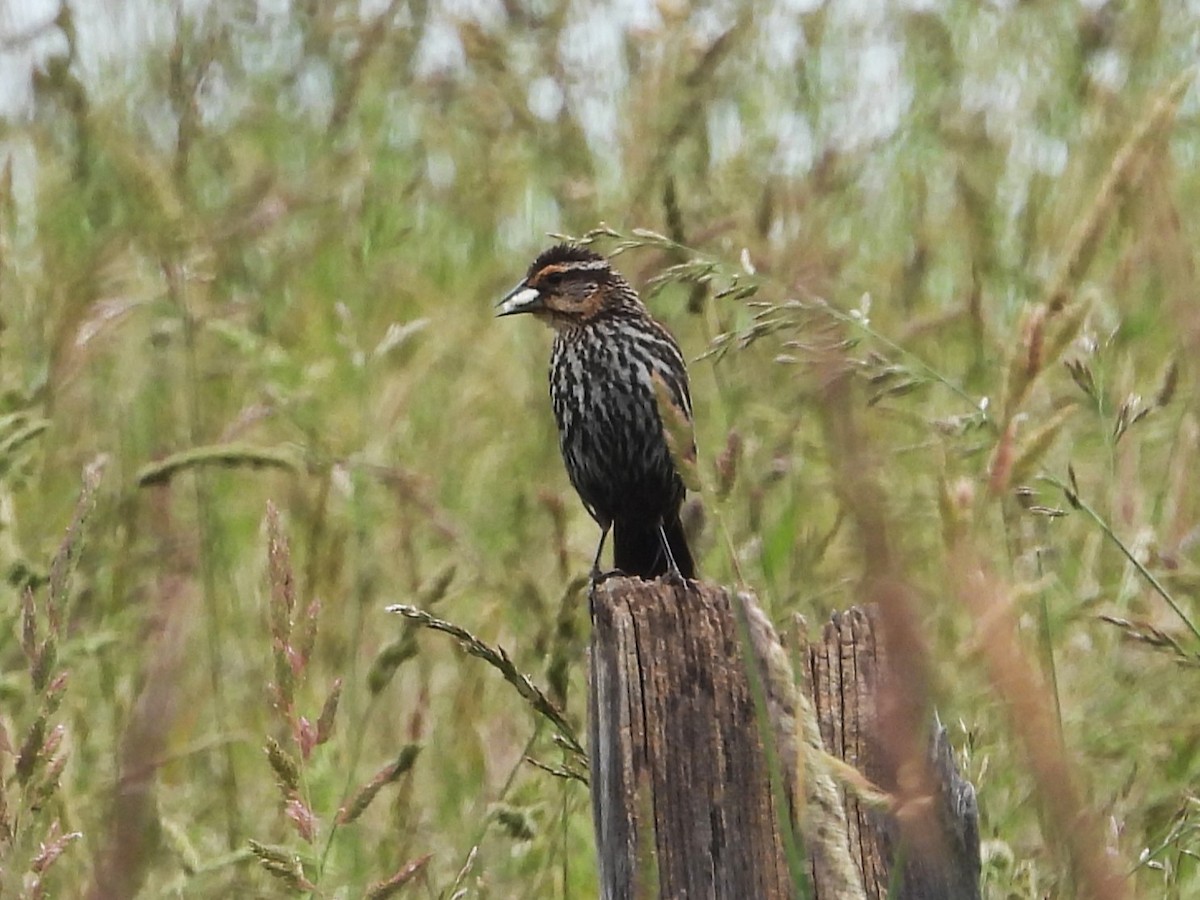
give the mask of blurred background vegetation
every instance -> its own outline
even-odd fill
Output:
[[[280,896],[317,888],[322,895],[589,897],[596,889],[587,787],[544,770],[576,764],[508,683],[451,641],[383,612],[389,602],[422,606],[505,649],[582,731],[587,569],[597,533],[564,478],[545,390],[549,334],[531,322],[493,322],[491,305],[556,233],[582,234],[604,222],[621,236],[599,236],[691,357],[701,468],[711,488],[689,510],[707,579],[750,584],[780,626],[798,612],[815,622],[860,600],[864,558],[849,512],[821,360],[834,351],[855,382],[844,397],[928,641],[932,696],[981,802],[986,897],[1074,897],[1079,866],[1029,759],[1060,741],[1104,854],[1141,896],[1195,897],[1200,737],[1195,602],[1200,585],[1195,247],[1200,236],[1200,96],[1193,85],[1200,24],[1195,5],[1152,2],[771,2],[557,4],[516,0],[46,3],[0,5],[0,504],[0,797],[0,894]],[[1014,633],[999,636],[949,577],[962,533],[1000,584]],[[987,650],[1013,639],[1052,713],[1052,733],[1026,719]]]

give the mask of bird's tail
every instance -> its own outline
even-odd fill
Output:
[[[619,519],[614,524],[614,567],[627,575],[650,579],[663,575],[668,571],[668,564],[659,530],[656,525]],[[673,558],[682,576],[689,579],[695,577],[695,565],[679,515],[676,513],[665,521],[663,529]]]

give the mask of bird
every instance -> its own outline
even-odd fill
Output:
[[[685,360],[676,339],[652,317],[635,289],[605,258],[588,247],[568,242],[554,245],[536,257],[522,280],[497,303],[497,317],[529,313],[555,330],[549,370],[550,399],[559,434],[559,446],[569,479],[601,533],[591,571],[593,583],[616,573],[650,580],[662,576],[692,580],[697,572],[679,514],[687,490],[672,455],[659,401],[674,407],[667,418],[673,435],[685,430],[687,445],[677,449],[687,459],[695,459],[691,399]],[[613,533],[613,572],[601,574],[600,560],[610,529]]]

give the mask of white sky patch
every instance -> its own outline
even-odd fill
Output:
[[[617,19],[612,9],[586,3],[575,3],[572,8],[573,15],[559,37],[558,54],[562,69],[569,79],[565,87],[565,93],[591,149],[597,158],[614,167],[618,165],[620,152],[619,105],[627,85],[628,75],[624,59],[624,23]]]
[[[334,87],[332,74],[327,64],[322,60],[310,59],[305,63],[296,80],[293,93],[294,103],[317,125],[327,122],[332,113],[334,101]]]
[[[447,189],[453,185],[456,175],[456,165],[453,157],[447,153],[438,151],[429,155],[426,162],[426,173],[431,186],[440,190]]]
[[[245,105],[245,99],[232,88],[226,75],[225,67],[219,62],[214,62],[207,69],[198,87],[196,98],[197,109],[202,123],[204,127],[222,129],[233,123]]]
[[[1037,117],[1047,90],[1061,77],[1053,48],[1020,38],[1017,0],[990,0],[963,19],[949,0],[766,0],[754,9],[753,32],[741,37],[735,54],[722,63],[759,94],[712,101],[703,120],[716,166],[755,146],[774,146],[769,170],[788,177],[803,177],[826,146],[853,152],[888,140],[903,124],[914,95],[904,67],[904,17],[916,10],[940,17],[953,30],[963,73],[957,92],[966,113],[984,112],[990,135],[1011,142],[1009,166],[1053,176],[1064,168],[1069,144],[1048,135]],[[733,24],[742,0],[713,0],[690,6],[679,0],[571,0],[567,24],[554,48],[538,45],[535,36],[507,32],[506,0],[432,0],[414,65],[417,78],[462,75],[469,68],[455,23],[466,20],[500,33],[513,55],[513,70],[526,85],[525,103],[540,122],[575,116],[602,171],[619,176],[630,108],[628,57],[631,40],[643,63],[662,57],[664,29],[680,29],[691,50],[701,51]],[[175,118],[158,85],[146,88],[147,56],[160,65],[174,38],[178,14],[231,28],[234,62],[214,64],[197,93],[201,120],[205,128],[226,128],[246,112],[238,74],[243,68],[253,76],[301,66],[299,77],[282,100],[317,122],[326,121],[333,99],[332,73],[322,60],[303,61],[303,37],[294,0],[70,0],[78,33],[77,74],[96,99],[118,98],[142,119],[156,147],[170,148]],[[27,119],[33,110],[32,73],[66,48],[65,38],[52,22],[60,0],[0,0],[0,123]],[[1163,6],[1175,56],[1186,62],[1200,53],[1200,0],[1183,0]],[[411,148],[422,144],[424,107],[413,108],[410,92],[397,90],[388,127],[391,146]],[[1129,90],[1129,63],[1119,49],[1107,49],[1089,60],[1088,77],[1114,94]],[[796,110],[796,65],[812,62],[818,96],[811,120]],[[823,9],[824,33],[819,59],[813,59],[799,15]],[[350,8],[367,21],[385,12],[390,0],[354,0]],[[454,183],[454,169],[429,158],[429,179]],[[1200,114],[1200,92],[1195,85],[1184,100],[1183,117]],[[1182,163],[1200,155],[1187,139],[1172,144]],[[1101,8],[1107,0],[1074,0],[1073,8],[1083,16]],[[402,4],[392,28],[413,28],[411,6]],[[529,0],[539,12],[547,12],[561,0]],[[760,84],[743,79],[746,66],[764,74]],[[397,73],[396,84],[406,87],[409,73]],[[528,220],[558,219],[558,210]]]
[[[663,20],[656,3],[645,0],[611,0],[613,12],[616,18],[624,23],[625,27],[634,31],[656,31],[664,26]]]
[[[548,122],[556,120],[562,110],[565,100],[564,92],[559,84],[555,79],[548,76],[542,76],[535,79],[530,83],[527,94],[527,104],[530,111],[535,117]]]
[[[390,94],[386,105],[388,126],[387,139],[388,146],[397,150],[403,150],[413,147],[421,137],[421,124],[418,110],[400,90],[393,90]]]
[[[1124,56],[1114,48],[1107,48],[1094,56],[1089,62],[1088,71],[1092,80],[1107,90],[1113,93],[1119,93],[1125,86],[1128,75],[1128,64]]]
[[[496,30],[506,25],[507,17],[503,4],[498,0],[443,0],[442,7],[448,17],[452,20],[473,22],[488,30]]]
[[[799,22],[780,4],[759,17],[759,40],[762,62],[769,70],[791,69],[796,67],[806,51],[807,45],[803,29]]]
[[[696,45],[700,47],[708,47],[735,24],[737,11],[731,3],[714,3],[694,13],[689,22],[689,27]]]
[[[867,44],[856,56],[856,62],[848,70],[844,93],[829,104],[828,129],[830,140],[841,150],[851,152],[890,137],[899,127],[903,114],[911,103],[912,89],[902,71],[901,45],[880,36],[875,42]]]
[[[137,115],[156,149],[159,153],[170,154],[178,144],[178,127],[177,118],[171,104],[166,98],[158,97],[138,104]]]
[[[459,34],[453,23],[441,15],[437,15],[428,22],[418,48],[414,65],[415,74],[418,78],[427,79],[440,75],[463,75],[467,69],[465,53]]]
[[[28,114],[33,103],[32,75],[35,69],[43,67],[48,58],[66,53],[67,45],[65,38],[56,27],[44,27],[55,16],[57,4],[49,0],[24,0],[24,2],[0,2],[0,70],[0,119],[12,119]]]
[[[553,196],[533,185],[528,185],[525,190],[519,208],[500,222],[498,228],[498,242],[505,250],[525,256],[543,247],[546,232],[560,232],[563,227],[561,209]]]
[[[139,52],[147,49],[166,46],[174,39],[176,18],[175,4],[144,2],[120,2],[116,0],[93,0],[87,3],[75,5],[73,18],[76,28],[79,53],[77,61],[81,78],[86,84],[98,85],[115,71],[127,70],[131,62],[139,58]],[[207,3],[183,3],[184,15],[192,15]]]
[[[291,0],[256,0],[256,11],[260,24],[264,17],[276,17],[280,18],[289,16],[293,5]],[[386,7],[388,0],[361,0],[360,8],[365,12],[369,6],[376,5]],[[382,8],[377,11],[382,13]]]
[[[1023,103],[1023,87],[1026,77],[1023,63],[1018,63],[1014,69],[990,72],[986,78],[972,77],[969,73],[965,76],[960,88],[963,109],[968,112],[984,112],[992,122],[998,119],[1009,123],[1017,117]]]
[[[776,145],[771,164],[773,173],[788,178],[797,178],[806,174],[812,167],[816,150],[815,139],[811,125],[801,113],[787,109],[770,120],[769,127],[773,130]]]
[[[711,163],[714,167],[719,166],[736,157],[744,143],[741,117],[736,103],[730,100],[720,100],[710,104],[706,120],[706,127]]]
[[[17,224],[14,245],[20,252],[10,253],[5,262],[19,273],[27,269],[32,260],[24,250],[33,241],[36,224],[35,218],[38,163],[33,142],[24,136],[0,141],[0,170],[11,165],[13,197],[16,209]]]
[[[1011,158],[1012,162],[1026,169],[1054,178],[1061,176],[1065,170],[1070,150],[1066,142],[1035,130],[1030,129],[1015,136],[1011,145]]]
[[[827,0],[778,0],[778,8],[794,14],[805,14],[815,12],[827,4]]]
[[[295,64],[303,52],[303,36],[299,27],[290,14],[290,4],[260,0],[257,17],[257,29],[248,33],[235,32],[233,40],[239,47],[238,59],[251,75],[273,72]]]

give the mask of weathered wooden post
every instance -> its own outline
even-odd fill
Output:
[[[935,789],[921,811],[921,827],[934,830],[919,846],[903,846],[901,823],[890,812],[868,806],[848,791],[843,798],[852,865],[861,873],[866,898],[877,900],[895,896],[909,900],[973,900],[979,897],[980,854],[975,790],[957,772],[945,730],[936,722],[931,737],[927,762]],[[871,609],[856,607],[833,616],[819,638],[806,646],[807,685],[825,752],[849,764],[886,792],[895,790],[899,777],[886,746],[888,735],[880,733],[877,701],[888,670],[878,620]],[[902,859],[902,873],[893,873],[897,859]],[[894,878],[899,891],[888,893]],[[839,897],[838,893],[816,894],[821,897]]]
[[[872,696],[881,667],[870,614],[855,611],[826,630],[821,641],[805,648],[803,660],[816,714],[805,691],[797,691],[785,651],[752,597],[699,583],[678,584],[613,577],[594,588],[590,597],[593,629],[590,648],[589,757],[602,898],[727,898],[731,900],[790,898],[807,882],[810,896],[838,900],[887,897],[900,831],[890,815],[865,808],[835,785],[812,748],[826,741],[830,750],[886,788],[891,782],[879,765],[887,756],[874,753]],[[978,897],[978,850],[973,791],[957,778],[943,742],[938,759],[947,764],[942,800],[949,811],[938,846],[963,845],[962,854],[943,853],[936,859],[914,856],[906,843],[900,897],[924,900]],[[798,856],[793,826],[803,835],[804,855]]]
[[[728,594],[705,585],[677,586],[631,579],[610,579],[593,591],[589,755],[603,897],[738,897],[781,898],[791,896],[791,883],[778,824],[789,815],[772,794],[767,762],[756,727],[754,699],[743,661],[737,623]]]

